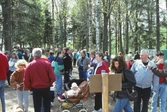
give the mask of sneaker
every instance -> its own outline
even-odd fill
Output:
[[[102,111],[101,107],[99,110],[95,110],[91,112],[102,112]]]
[[[51,107],[55,106],[54,105],[52,101],[51,103]]]
[[[98,112],[102,112],[102,111],[101,107],[98,111]]]
[[[65,99],[65,97],[61,94],[57,95],[62,99]]]

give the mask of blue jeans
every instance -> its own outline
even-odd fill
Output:
[[[26,90],[24,91],[16,90],[17,97],[18,99],[18,103],[20,107],[25,111],[23,112],[28,112],[28,102],[29,104],[28,95],[28,91]]]
[[[55,80],[56,86],[56,93],[58,94],[62,94],[62,75],[60,74],[56,74],[56,82]]]
[[[79,70],[79,79],[82,79],[87,80],[87,71]]]
[[[160,97],[160,101],[159,99],[160,103],[159,101],[160,105],[160,112],[166,112],[165,108],[166,110],[166,93],[167,95],[166,90],[166,86],[163,82],[163,84],[159,84],[158,88],[156,92],[154,92],[152,100],[152,112],[157,112],[157,106],[158,96]]]
[[[128,98],[124,98],[122,99],[117,99],[116,103],[112,112],[122,112],[123,109],[125,112],[133,112],[132,108],[130,106],[130,102]]]
[[[44,112],[50,112],[50,87],[46,88],[33,88],[33,96],[34,108],[34,112],[41,112],[42,102],[43,99]]]
[[[4,92],[5,80],[0,80],[0,96],[2,108],[2,112],[6,112],[5,101]]]

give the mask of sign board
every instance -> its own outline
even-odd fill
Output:
[[[108,91],[121,91],[122,89],[122,74],[108,74]],[[101,74],[97,74],[95,75],[91,75],[90,78],[90,93],[97,92],[102,92],[102,75]]]

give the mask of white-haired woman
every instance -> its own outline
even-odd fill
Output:
[[[18,99],[18,103],[20,107],[25,111],[23,112],[28,112],[28,92],[27,87],[26,89],[23,82],[24,72],[25,67],[26,69],[27,63],[25,60],[22,59],[18,61],[17,62],[15,65],[16,69],[12,74],[10,78],[10,83],[12,88],[16,90],[17,97]]]

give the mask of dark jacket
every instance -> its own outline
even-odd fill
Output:
[[[165,82],[167,85],[167,63],[165,61],[164,65],[163,70],[159,70],[159,69],[155,67],[151,67],[152,72],[159,77],[164,77],[165,78]]]
[[[132,71],[126,68],[123,72],[122,76],[123,74],[122,81],[122,91],[118,91],[117,94],[117,98],[121,98],[120,99],[124,98],[128,98],[127,91],[128,90],[131,94],[132,88],[133,87],[134,87],[136,83],[136,81],[134,75]]]
[[[68,69],[72,69],[72,59],[66,52],[63,58],[64,66],[65,71],[70,70]]]

